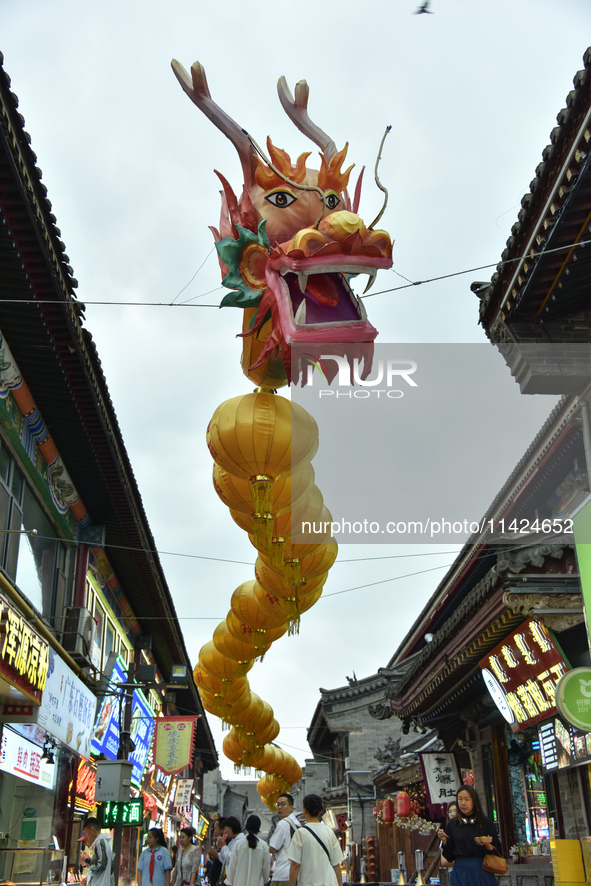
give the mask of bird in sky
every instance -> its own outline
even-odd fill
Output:
[[[416,10],[414,14],[435,14],[430,10],[428,8],[430,1],[431,0],[425,0],[425,2]]]

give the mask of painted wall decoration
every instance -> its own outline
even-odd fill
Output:
[[[237,148],[244,177],[239,197],[222,174],[216,171],[222,185],[222,210],[218,228],[211,227],[227,293],[221,304],[242,309],[242,370],[257,387],[254,392],[227,400],[217,408],[207,428],[207,444],[214,461],[213,486],[237,524],[246,531],[258,553],[253,576],[233,592],[228,615],[201,650],[194,674],[206,710],[232,726],[223,743],[224,753],[238,769],[253,766],[264,773],[257,790],[272,810],[278,794],[289,789],[302,775],[296,759],[273,743],[280,731],[270,705],[252,691],[246,675],[281,635],[298,632],[300,616],[318,600],[338,547],[329,533],[312,544],[294,534],[301,521],[333,521],[315,481],[311,462],[319,443],[316,423],[305,410],[275,392],[289,383],[306,383],[307,374],[300,362],[303,347],[307,370],[326,350],[362,367],[362,379],[370,374],[376,330],[368,320],[363,304],[350,287],[350,277],[367,273],[371,286],[379,269],[391,267],[392,242],[387,232],[376,227],[386,205],[372,223],[366,226],[359,213],[362,174],[358,178],[352,200],[347,190],[353,166],[346,166],[347,144],[339,151],[330,137],[311,121],[307,113],[308,85],[299,81],[293,97],[283,77],[278,82],[279,100],[293,124],[321,149],[319,170],[308,166],[309,152],[294,158],[267,139],[267,153],[212,100],[203,67],[196,61],[189,74],[177,61],[171,62],[174,72],[188,97]],[[376,184],[387,194],[376,175]]]

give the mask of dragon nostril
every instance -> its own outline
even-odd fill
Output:
[[[334,240],[341,241],[356,231],[363,233],[365,232],[365,227],[361,218],[356,214],[346,210],[341,210],[330,214],[321,221],[319,225],[319,230]]]

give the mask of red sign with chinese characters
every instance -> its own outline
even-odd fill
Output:
[[[487,687],[497,706],[515,733],[529,726],[554,716],[557,712],[555,701],[555,691],[558,681],[570,668],[545,625],[538,619],[531,619],[525,622],[479,662]]]
[[[48,672],[49,656],[49,647],[47,642],[35,631],[30,626],[24,617],[13,608],[4,597],[0,594],[0,676],[37,704],[40,704],[42,692],[45,687]]]
[[[95,808],[96,767],[85,760],[81,760],[78,767],[77,773],[75,799],[75,807],[89,811]]]

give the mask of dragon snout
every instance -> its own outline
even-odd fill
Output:
[[[353,233],[358,232],[363,236],[366,230],[365,226],[361,218],[356,214],[346,210],[343,210],[334,212],[322,219],[318,227],[325,234],[334,241],[341,242]]]

